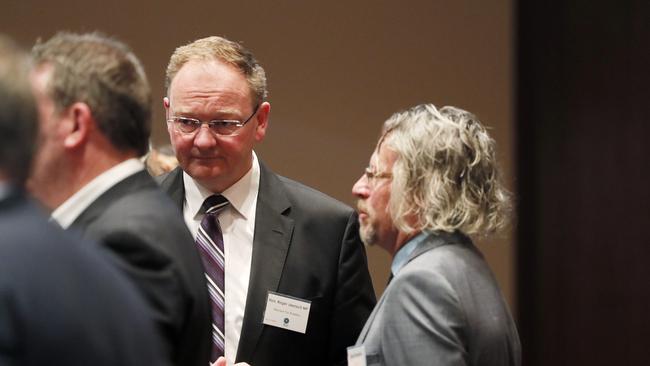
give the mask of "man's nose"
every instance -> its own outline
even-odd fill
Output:
[[[212,147],[216,145],[216,137],[210,130],[206,124],[202,124],[197,131],[194,139],[194,143],[197,147],[201,148],[205,148]]]
[[[367,180],[365,174],[364,174],[360,176],[360,177],[353,186],[352,189],[352,194],[356,197],[362,198],[366,198],[367,197],[369,193],[369,189],[367,184]]]

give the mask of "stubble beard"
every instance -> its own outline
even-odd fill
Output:
[[[365,245],[369,247],[374,246],[377,242],[377,233],[374,227],[369,222],[365,224],[360,224],[359,232],[361,240]]]

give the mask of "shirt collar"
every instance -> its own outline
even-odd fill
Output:
[[[51,216],[62,228],[67,229],[77,218],[87,208],[98,198],[116,184],[126,178],[144,169],[143,163],[138,158],[131,158],[116,165],[97,176],[69,198],[62,204],[52,212]]]
[[[192,213],[195,219],[203,215],[201,211],[201,207],[205,199],[210,196],[217,193],[222,195],[227,198],[232,208],[241,215],[244,219],[248,219],[253,211],[256,202],[260,178],[260,166],[255,152],[253,152],[253,162],[250,170],[239,180],[222,192],[212,192],[199,184],[185,172],[183,172],[183,181],[185,189],[185,200],[186,210]]]
[[[410,257],[413,252],[418,246],[430,233],[423,231],[414,237],[410,240],[398,250],[392,262],[391,267],[391,272],[393,276],[396,276],[401,269],[408,261]]]

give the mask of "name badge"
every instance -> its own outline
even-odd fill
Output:
[[[267,301],[264,315],[263,324],[305,334],[311,305],[312,302],[269,291],[267,297]]]
[[[366,366],[366,357],[365,348],[363,344],[358,346],[351,346],[347,348],[347,356],[348,366]]]

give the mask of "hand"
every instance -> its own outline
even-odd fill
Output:
[[[222,356],[218,358],[211,366],[226,366],[226,361],[225,357]]]
[[[225,357],[222,356],[218,358],[211,366],[227,366],[227,365]],[[241,363],[237,363],[233,366],[251,366],[247,363],[243,362]]]

